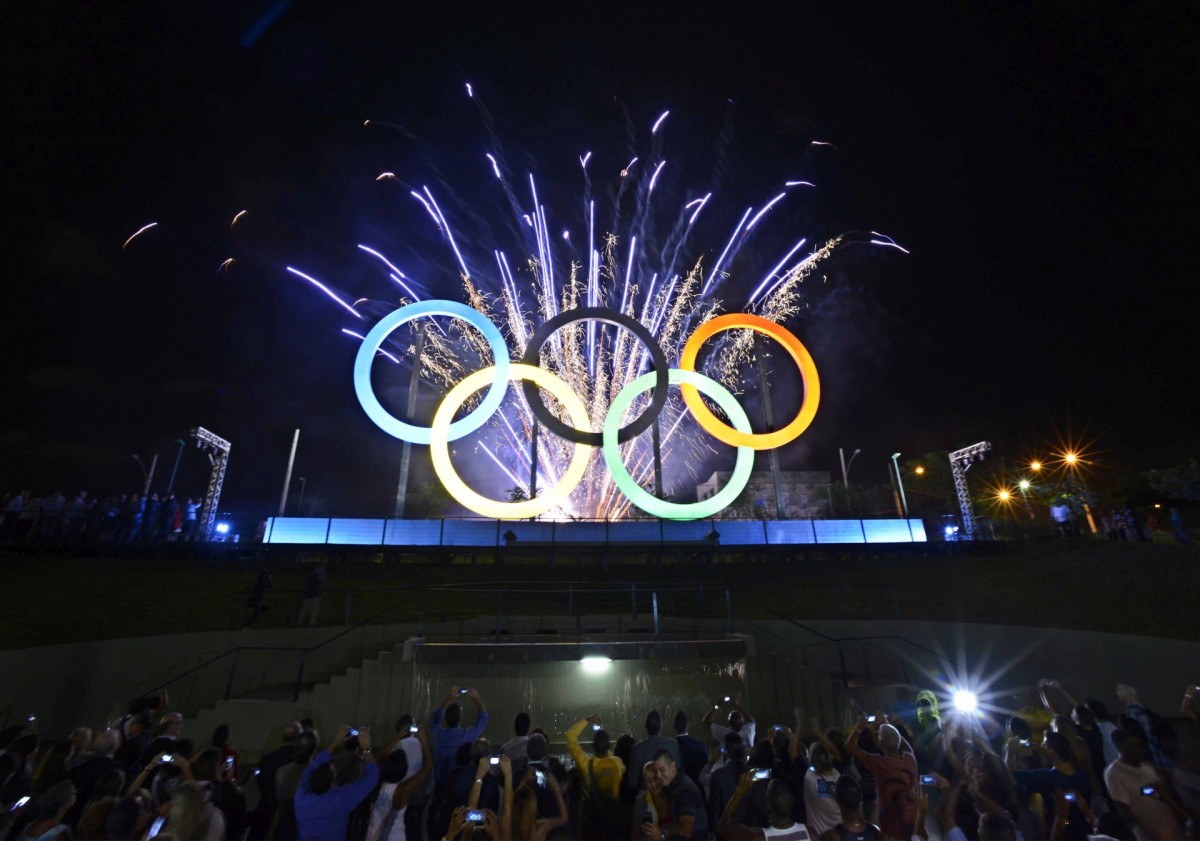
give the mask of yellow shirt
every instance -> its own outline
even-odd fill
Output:
[[[586,753],[580,745],[579,735],[590,724],[586,718],[575,723],[566,733],[566,740],[569,752],[580,771],[586,789],[590,787],[593,775],[596,788],[604,798],[618,800],[620,796],[620,785],[625,773],[625,766],[621,759],[611,754],[603,757],[594,757]]]

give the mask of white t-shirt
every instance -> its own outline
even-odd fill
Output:
[[[836,782],[841,775],[836,769],[831,769],[824,776],[810,770],[805,775],[803,782],[804,798],[807,818],[806,823],[813,835],[820,837],[841,822],[841,812],[834,796]]]
[[[755,723],[752,721],[744,721],[742,728],[738,731],[733,731],[730,727],[714,723],[710,726],[714,738],[722,747],[725,743],[725,735],[731,732],[738,732],[741,736],[748,755],[755,744],[755,734],[756,736]]]
[[[1145,761],[1136,767],[1119,760],[1109,764],[1104,771],[1104,780],[1113,801],[1126,805],[1132,813],[1135,823],[1132,828],[1137,839],[1177,839],[1183,837],[1183,829],[1178,822],[1170,806],[1156,797],[1142,794],[1142,786],[1154,786],[1160,790],[1163,786],[1154,765]]]

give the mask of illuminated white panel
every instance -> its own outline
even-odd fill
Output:
[[[609,524],[608,531],[609,541],[615,543],[658,543],[662,535],[658,521],[617,521]]]
[[[558,543],[604,543],[606,539],[606,525],[602,522],[574,522],[560,524],[556,532],[556,539]]]
[[[729,521],[716,523],[716,529],[720,535],[720,544],[725,545],[761,545],[766,541],[762,521]]]
[[[882,520],[863,520],[863,526],[866,533],[866,542],[871,544],[880,543],[908,543],[913,542],[908,520],[898,519],[884,519]]]
[[[385,545],[400,546],[436,546],[441,543],[442,521],[438,520],[419,520],[389,519],[386,523],[386,528],[383,541]]]
[[[813,524],[817,543],[821,544],[842,543],[865,543],[862,520],[813,520]]]
[[[501,525],[501,539],[503,543],[503,534],[510,529],[517,537],[517,543],[536,543],[549,544],[555,540],[555,524],[550,522],[505,521]]]
[[[266,532],[267,542],[274,544],[325,544],[329,525],[329,520],[325,518],[277,518],[270,518]]]
[[[383,542],[385,521],[380,519],[345,518],[335,518],[330,521],[328,543],[334,545],[379,545]]]
[[[926,534],[923,520],[919,519],[910,519],[909,521],[913,542],[927,542],[928,539]]]
[[[498,536],[504,529],[497,529],[497,522],[491,521],[446,520],[444,530],[442,544],[454,546],[496,546]]]
[[[663,528],[664,539],[667,543],[676,542],[695,542],[704,541],[713,528],[712,522],[708,520],[700,520],[698,521],[663,521]],[[718,532],[722,531],[720,524],[718,524]]]
[[[812,544],[816,542],[816,538],[813,528],[813,521],[809,520],[779,521],[772,520],[767,522],[767,540],[770,545],[805,544]]]

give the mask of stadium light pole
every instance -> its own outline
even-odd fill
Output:
[[[177,455],[173,467],[166,491],[168,495],[172,492],[173,486],[175,480],[183,449],[185,445],[185,441],[177,438],[174,442],[178,445]]]
[[[848,473],[854,459],[861,451],[861,449],[855,449],[850,458],[849,462],[846,461],[843,448],[839,448],[839,453],[843,475],[844,487],[848,488]]]
[[[898,459],[902,453],[896,452],[891,457],[894,467],[900,495],[903,506],[903,515],[906,520],[909,516],[909,510],[907,504],[902,478],[898,464]]]

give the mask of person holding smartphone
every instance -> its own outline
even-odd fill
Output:
[[[369,796],[378,781],[379,773],[371,747],[370,730],[366,726],[358,728],[357,741],[364,764],[362,777],[344,785],[337,785],[332,758],[350,736],[351,727],[343,725],[330,745],[315,756],[303,775],[295,795],[294,807],[300,839],[320,839],[324,841],[345,841],[348,817],[365,798]]]
[[[617,829],[620,823],[621,784],[626,772],[624,761],[613,755],[610,736],[600,723],[600,715],[596,713],[574,723],[565,733],[568,751],[580,771],[584,793],[583,823],[595,832],[591,837],[614,838],[618,836]],[[580,744],[580,735],[590,729],[593,753],[587,753]]]
[[[813,838],[805,824],[793,820],[793,795],[789,785],[782,779],[770,780],[767,784],[767,797],[771,822],[767,828],[751,827],[734,821],[734,814],[742,800],[758,780],[757,769],[751,768],[740,776],[738,785],[723,812],[717,827],[719,837],[728,841],[765,841],[769,839],[783,841],[808,841]]]
[[[421,768],[417,773],[409,775],[407,752],[403,749],[397,749],[400,742],[409,737],[409,733],[400,733],[385,750],[379,774],[381,783],[378,793],[371,809],[366,836],[366,841],[407,841],[406,813],[413,795],[422,791],[432,768],[432,758],[423,734],[419,730],[411,737],[420,747],[422,758]]]
[[[1138,735],[1129,730],[1119,728],[1113,732],[1113,741],[1118,750],[1118,758],[1107,766],[1104,772],[1104,781],[1117,812],[1133,830],[1137,839],[1151,839],[1183,838],[1183,825],[1188,819],[1187,813],[1174,797],[1160,769],[1146,759],[1146,751]]]

